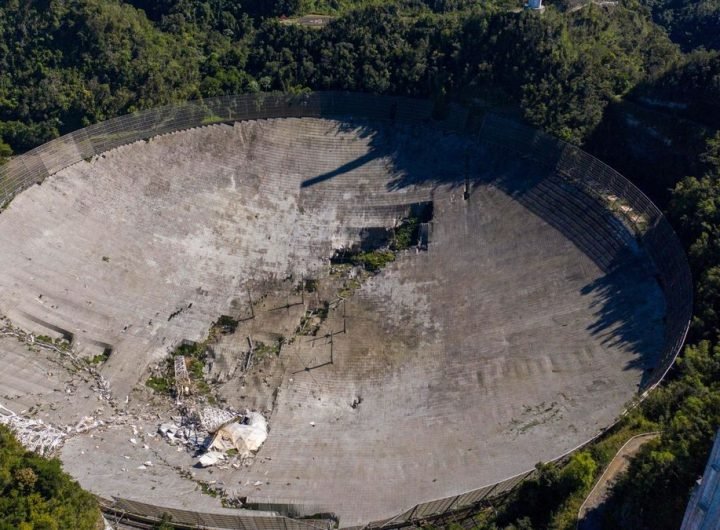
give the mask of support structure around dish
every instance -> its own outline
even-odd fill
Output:
[[[448,131],[472,135],[478,146],[501,157],[509,154],[529,160],[553,174],[551,188],[566,191],[568,197],[580,190],[577,205],[589,200],[604,205],[652,259],[666,300],[665,339],[659,362],[642,382],[642,391],[650,389],[659,382],[672,364],[685,338],[692,308],[692,286],[688,267],[680,243],[662,214],[636,187],[603,163],[574,147],[498,116],[489,115],[480,120],[466,109],[453,106],[441,112],[429,102],[390,97],[337,93],[314,93],[297,96],[266,94],[225,97],[157,109],[114,119],[62,137],[15,159],[0,168],[0,204],[7,203],[21,191],[74,164],[138,140],[205,125],[274,118],[299,117],[342,119],[353,118],[399,124],[424,124]],[[600,214],[596,217],[589,216],[572,228],[564,220],[574,212],[569,209],[563,215],[547,215],[552,206],[552,193],[518,195],[518,199],[524,207],[547,220],[570,239],[602,269],[611,272],[613,267],[612,246],[622,231],[604,234],[606,244],[600,239],[590,240],[582,233],[594,225],[612,226]],[[464,493],[417,505],[397,516],[371,523],[370,527],[394,527],[468,507],[507,492],[534,472],[530,469],[506,480]],[[264,507],[293,514],[293,506],[269,503]],[[466,196],[472,192],[470,184],[466,182]],[[250,309],[254,318],[255,312],[251,298]]]

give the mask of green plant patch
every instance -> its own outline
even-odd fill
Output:
[[[400,226],[396,228],[391,248],[396,251],[400,251],[409,249],[417,243],[419,236],[420,220],[416,217],[410,217],[402,222]]]
[[[174,384],[169,378],[165,377],[157,377],[153,376],[148,379],[145,384],[148,387],[152,389],[156,392],[162,394],[171,394],[172,390],[174,390]]]
[[[101,364],[105,362],[109,359],[110,355],[110,353],[106,351],[100,354],[93,356],[86,361],[90,364],[97,365]]]
[[[363,252],[351,257],[352,264],[360,265],[369,272],[377,272],[395,260],[395,254],[390,250],[377,250],[373,251]]]

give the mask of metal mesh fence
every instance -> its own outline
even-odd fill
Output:
[[[621,238],[620,230],[607,220],[610,216],[628,230],[653,260],[667,303],[665,346],[657,366],[643,383],[645,391],[658,384],[674,361],[685,339],[692,311],[692,286],[689,268],[680,242],[658,208],[638,189],[613,169],[580,149],[520,124],[494,115],[488,115],[483,120],[479,135],[479,144],[546,166],[552,174],[583,194],[574,210],[571,205],[561,205],[568,220],[576,216],[584,201],[591,200],[602,205],[607,215],[581,214],[569,233],[583,250],[594,255],[602,267],[612,267],[611,244]],[[12,160],[0,168],[0,208],[26,188],[67,167],[117,147],[159,135],[206,125],[256,119],[301,117],[338,118],[348,117],[406,123],[433,122],[433,126],[450,131],[464,132],[478,119],[462,107],[451,106],[442,113],[429,102],[403,98],[352,93],[325,92],[298,95],[262,94],[227,96],[153,109],[112,119],[63,136]],[[115,513],[132,513],[156,521],[167,511],[176,522],[192,527],[237,528],[279,530],[303,530],[321,525],[280,517],[230,516],[164,509],[136,502],[117,500],[104,508]],[[507,493],[535,472],[531,469],[507,480],[455,496],[422,503],[395,517],[369,524],[368,528],[392,528],[462,510]],[[600,225],[608,233],[600,235]]]
[[[390,120],[408,123],[420,123],[432,120],[433,108],[432,102],[403,98],[354,93],[325,92],[297,95],[273,94],[250,94],[220,97],[157,108],[115,118],[60,137],[12,160],[0,168],[0,208],[18,193],[30,186],[43,181],[46,177],[82,160],[91,158],[111,149],[155,136],[206,125],[256,119],[300,117],[359,117],[369,120]],[[435,122],[437,126],[451,130],[463,130],[468,119],[468,110],[458,106],[452,106],[447,110],[445,118]]]
[[[210,124],[257,119],[299,117],[360,117],[371,120],[401,120],[416,123],[431,119],[432,105],[428,102],[416,102],[407,99],[360,94],[327,92],[292,96],[280,94],[253,94],[222,97],[157,108],[115,118],[60,137],[12,160],[0,168],[0,208],[18,193],[30,186],[43,181],[46,177],[80,161],[100,154],[111,149],[159,135]]]
[[[299,520],[281,516],[265,515],[250,516],[227,513],[210,513],[158,506],[127,499],[116,498],[111,501],[106,499],[98,499],[101,507],[107,518],[117,523],[125,523],[126,525],[152,528],[162,521],[170,521],[175,528],[233,529],[248,530],[329,530],[334,527],[334,521],[314,519]]]

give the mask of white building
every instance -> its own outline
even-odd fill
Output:
[[[703,476],[699,484],[695,489],[690,500],[682,523],[681,530],[720,530],[720,431],[719,429]]]

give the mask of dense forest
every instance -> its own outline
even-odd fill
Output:
[[[674,41],[681,45],[683,49],[688,51],[701,46],[710,49],[720,49],[720,36],[718,32],[718,17],[720,17],[720,1],[716,0],[641,0],[642,4],[651,10],[652,19],[667,30]]]
[[[614,491],[607,513],[606,528],[677,529],[694,482],[702,473],[715,430],[720,424],[720,134],[720,0],[624,0],[596,3],[579,0],[548,0],[544,13],[524,11],[519,0],[6,0],[0,2],[0,160],[80,127],[135,110],[191,98],[271,90],[341,89],[424,97],[443,102],[455,101],[481,109],[502,108],[553,134],[584,147],[621,170],[664,208],[686,247],[695,279],[696,309],[688,345],[665,385],[632,411],[605,438],[576,455],[563,467],[548,465],[501,504],[475,518],[480,528],[574,528],[577,508],[594,481],[622,442],[636,432],[658,429],[664,434],[644,448]],[[307,26],[297,17],[309,13],[331,14],[333,20],[321,28]],[[34,460],[0,470],[9,482],[19,468],[39,470],[43,465]],[[0,451],[17,451],[9,437],[0,431]],[[35,495],[12,486],[17,495]]]
[[[0,530],[63,530],[67,529],[92,530],[99,527],[100,513],[93,496],[86,492],[62,470],[58,459],[48,460],[23,449],[5,426],[0,425]]]

